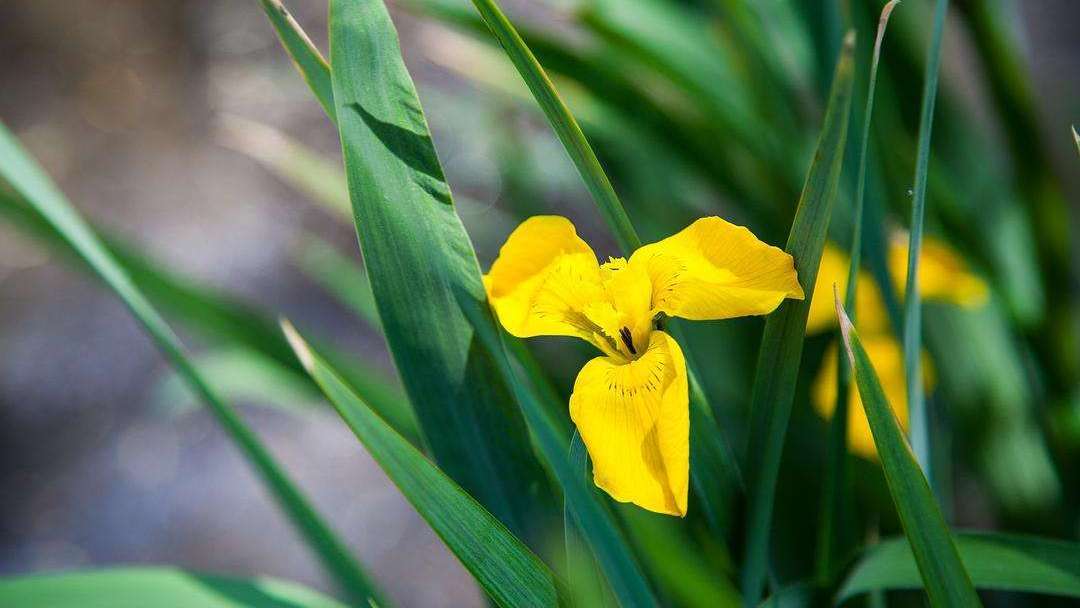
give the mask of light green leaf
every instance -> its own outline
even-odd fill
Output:
[[[79,572],[38,574],[0,579],[0,605],[16,607],[62,608],[193,608],[345,608],[343,604],[294,583],[267,578],[245,579],[204,574],[165,567],[146,567],[142,568],[117,568]]]
[[[1038,537],[1002,534],[961,532],[955,536],[954,540],[961,559],[975,586],[980,589],[1027,592],[1080,598],[1080,544]],[[908,540],[901,538],[887,540],[870,548],[857,563],[837,595],[837,601],[841,602],[859,594],[878,589],[919,589],[923,583]]]
[[[932,606],[981,606],[951,535],[926,479],[915,459],[858,336],[844,310],[837,291],[835,298],[844,343],[887,482]]]
[[[319,355],[315,352],[286,320],[283,328],[298,357],[345,422],[411,504],[430,525],[493,600],[500,606],[536,607],[557,605],[557,596],[553,576],[543,563],[498,520],[391,428],[360,399]]]
[[[259,0],[264,11],[277,33],[282,44],[294,62],[297,68],[330,118],[334,121],[335,111],[332,85],[328,63],[303,30],[287,10],[281,0]]]
[[[463,294],[481,304],[493,323],[475,254],[455,209],[411,78],[402,61],[396,31],[382,1],[358,2],[334,0],[330,12],[332,80],[346,171],[359,240],[386,339],[432,454],[438,465],[512,530],[530,540],[539,538],[544,521],[554,513],[543,473],[533,458],[525,425],[489,354],[476,340],[474,329],[462,312],[459,297]]]
[[[232,406],[218,397],[187,357],[177,336],[119,263],[43,171],[22,148],[6,127],[0,124],[0,175],[67,243],[94,271],[123,302],[153,340],[165,357],[207,405],[218,421],[244,454],[290,519],[323,563],[350,596],[360,601],[374,601],[386,605],[360,566],[333,532],[317,513]]]
[[[748,533],[742,580],[742,591],[747,605],[756,605],[760,598],[768,563],[768,550],[776,484],[785,437],[792,407],[806,324],[830,217],[836,194],[845,147],[853,78],[854,32],[849,32],[837,65],[823,127],[787,242],[786,251],[793,256],[796,270],[805,295],[803,300],[786,300],[767,318],[760,348],[754,384],[748,445],[753,449],[752,468],[748,477],[749,498]]]

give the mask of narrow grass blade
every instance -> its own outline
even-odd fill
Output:
[[[1080,544],[1031,536],[960,532],[953,538],[960,557],[976,588],[1036,593],[1080,598]],[[904,537],[885,541],[869,549],[856,564],[837,595],[837,602],[842,602],[856,595],[878,589],[919,589],[923,583],[909,543]]]
[[[27,155],[7,128],[0,123],[0,175],[48,222],[124,303],[156,344],[164,356],[202,399],[260,476],[282,508],[323,563],[350,596],[358,601],[385,603],[355,559],[314,509],[231,405],[221,400],[201,376],[187,357],[177,336],[104,245],[39,166]]]
[[[599,161],[577,122],[555,89],[552,83],[534,55],[494,0],[472,0],[475,6],[490,30],[503,48],[543,110],[556,134],[564,146],[582,177],[588,190],[605,220],[612,228],[617,242],[624,253],[628,254],[639,247],[641,243],[623,207]]]
[[[926,479],[918,465],[882,389],[872,364],[843,308],[837,290],[835,298],[844,343],[887,482],[932,606],[981,606],[951,535]]]
[[[555,518],[555,506],[546,490],[546,478],[532,455],[526,427],[490,354],[477,342],[474,329],[462,311],[458,294],[465,293],[481,304],[492,323],[477,259],[454,206],[411,78],[401,57],[397,33],[382,1],[360,2],[333,0],[330,12],[332,77],[346,173],[359,241],[387,343],[433,456],[440,467],[521,538],[539,540],[546,520]]]
[[[275,324],[262,313],[227,294],[194,282],[176,274],[121,240],[91,227],[91,231],[100,235],[106,247],[142,293],[158,308],[211,342],[257,353],[286,370],[307,377]],[[347,380],[377,411],[415,444],[420,445],[417,424],[410,405],[398,386],[386,378],[385,373],[336,351],[322,350],[341,369],[345,370]],[[96,276],[96,271],[83,260],[69,242],[47,221],[13,193],[0,189],[0,214],[18,228],[64,256],[63,260],[72,263],[80,270]]]
[[[285,7],[282,0],[258,0],[278,35],[283,46],[294,62],[302,76],[314,93],[318,101],[331,120],[335,120],[335,106],[329,64]]]
[[[850,382],[850,369],[842,353],[838,353],[840,360],[837,370],[837,395],[828,435],[828,448],[823,493],[822,524],[819,529],[819,542],[817,558],[817,576],[820,583],[828,583],[831,579],[839,542],[838,531],[841,524],[846,492],[848,413]],[[872,52],[859,152],[858,168],[852,225],[852,235],[849,256],[850,261],[845,298],[845,308],[853,313],[856,309],[857,279],[861,265],[863,216],[869,137],[874,104],[878,67],[883,38],[890,15],[900,0],[890,0],[882,9]]]
[[[562,488],[564,499],[603,572],[612,591],[623,608],[642,607],[658,605],[629,546],[607,511],[598,502],[591,483],[568,457],[569,445],[566,436],[560,433],[541,403],[535,387],[531,387],[517,378],[505,349],[500,332],[484,302],[474,300],[467,293],[462,295],[463,308],[477,330],[478,335],[488,352],[494,353],[499,372],[513,389],[515,397],[524,415],[539,453]]]
[[[760,348],[754,384],[749,437],[754,453],[754,465],[748,478],[749,503],[747,544],[742,576],[742,591],[747,605],[755,606],[760,598],[768,563],[768,550],[776,485],[787,427],[792,407],[807,318],[833,204],[835,200],[845,146],[853,77],[854,32],[850,32],[845,39],[843,50],[838,61],[823,126],[814,158],[808,173],[786,248],[794,258],[796,270],[805,294],[804,301],[786,300],[767,318]]]
[[[288,321],[281,324],[298,357],[342,418],[412,505],[454,553],[492,599],[502,607],[557,606],[557,597],[553,576],[544,564],[498,520],[422,454],[396,433],[353,392],[340,377],[304,340]]]
[[[930,44],[928,52],[922,97],[912,202],[906,286],[904,298],[904,315],[903,344],[912,446],[918,462],[929,480],[934,478],[931,468],[929,416],[925,399],[921,367],[921,299],[918,290],[918,265],[921,249],[926,199],[926,190],[934,110],[936,99],[942,40],[949,0],[936,0]]]
[[[148,606],[159,608],[300,608],[346,608],[343,604],[294,583],[267,578],[245,579],[206,574],[165,567],[133,567],[50,574],[40,574],[0,579],[0,605],[7,606],[62,608],[138,608]]]

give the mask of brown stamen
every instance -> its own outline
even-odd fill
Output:
[[[620,329],[619,334],[630,353],[636,355],[637,353],[632,341],[631,333],[629,328],[625,327]]]

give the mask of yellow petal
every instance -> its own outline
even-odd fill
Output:
[[[846,293],[850,259],[847,254],[831,243],[827,243],[823,251],[809,312],[806,330],[806,334],[814,334],[837,327],[837,317],[833,295],[833,284],[837,284],[842,298]],[[859,272],[857,279],[856,310],[855,320],[860,332],[874,332],[887,330],[888,317],[883,298],[873,278],[865,272]]]
[[[889,334],[865,335],[861,341],[873,365],[887,399],[902,428],[906,431],[908,423],[908,406],[902,348],[898,341]],[[877,451],[859,393],[853,381],[849,396],[848,415],[848,443],[852,452],[867,459],[877,459]],[[831,419],[835,406],[837,391],[838,344],[834,341],[826,351],[823,364],[813,385],[813,404],[818,413],[827,419]],[[924,372],[924,384],[930,391],[933,374],[929,359],[924,354],[922,364]]]
[[[733,225],[718,217],[700,218],[682,231],[661,241],[642,247],[631,256],[629,265],[644,268],[652,280],[652,307],[669,315],[695,320],[722,319],[741,316],[767,314],[776,308],[784,298],[802,299],[803,295],[790,254],[759,240],[746,228]]]
[[[591,341],[598,328],[585,316],[584,311],[590,304],[608,301],[600,276],[600,267],[592,250],[576,233],[574,226],[567,218],[556,216],[535,216],[524,221],[509,237],[484,280],[491,303],[501,323],[514,336],[564,335],[581,337]]]
[[[651,511],[681,516],[686,515],[689,474],[689,415],[687,377],[683,355],[675,341],[664,332],[655,331],[650,334],[647,350],[638,358],[629,362],[613,357],[599,357],[588,362],[577,376],[570,402],[570,412],[593,461],[594,483],[618,501],[633,503]]]
[[[989,292],[984,281],[972,272],[960,255],[943,242],[927,236],[923,241],[918,270],[918,285],[920,297],[924,300],[934,300],[946,302],[965,307],[978,307],[986,301]],[[896,234],[890,243],[889,260],[890,272],[896,282],[898,293],[902,294],[906,288],[909,242],[907,234]]]

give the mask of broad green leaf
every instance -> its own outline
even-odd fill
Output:
[[[919,257],[921,252],[930,151],[930,145],[937,88],[944,23],[948,7],[948,0],[936,0],[931,37],[924,78],[912,201],[906,285],[904,303],[903,347],[912,445],[920,466],[928,478],[935,479],[931,469],[930,438],[930,425],[924,393],[923,375],[921,369],[922,346],[921,299],[917,286]]]
[[[335,105],[333,97],[333,90],[328,63],[303,30],[288,11],[281,0],[258,0],[276,31],[283,46],[294,62],[298,70],[316,96],[316,98],[330,118],[334,121],[335,113]]]
[[[475,254],[455,209],[411,79],[402,60],[396,32],[382,1],[360,2],[334,0],[330,12],[332,81],[346,172],[359,241],[387,343],[419,421],[427,445],[437,464],[513,531],[526,539],[537,539],[552,507],[544,476],[532,456],[525,425],[489,353],[476,340],[473,327],[462,312],[459,297],[464,294],[483,305],[488,319],[492,320]]]
[[[869,358],[836,293],[835,298],[844,344],[890,491],[932,606],[981,606],[951,535],[927,481],[914,457],[882,388]]]
[[[748,479],[749,502],[747,543],[742,578],[742,591],[747,605],[755,605],[760,598],[768,563],[768,551],[776,485],[785,437],[792,407],[806,324],[832,208],[836,195],[846,140],[853,75],[854,32],[849,32],[838,61],[823,126],[814,158],[809,170],[785,250],[793,256],[797,273],[805,294],[805,300],[785,300],[766,320],[755,374],[748,444],[753,451]]]
[[[1038,537],[992,533],[960,532],[953,538],[960,557],[976,588],[1036,593],[1080,598],[1080,544]],[[859,594],[878,589],[919,589],[923,583],[909,543],[905,538],[888,539],[868,549],[856,564],[837,595],[837,601],[841,602]]]
[[[824,585],[832,579],[835,554],[843,551],[837,547],[840,541],[839,533],[847,489],[846,471],[847,467],[848,411],[850,384],[850,367],[839,352],[840,359],[837,369],[837,395],[832,417],[829,423],[828,448],[824,482],[822,517],[818,535],[817,572],[818,581]],[[881,46],[890,15],[900,0],[889,0],[882,9],[874,42],[868,80],[868,89],[863,116],[854,204],[845,308],[854,312],[856,308],[857,278],[861,268],[863,214],[866,182],[867,159]]]
[[[205,381],[187,357],[178,337],[114,257],[41,168],[34,162],[4,125],[0,124],[0,176],[48,223],[123,302],[153,340],[165,357],[201,398],[254,468],[292,522],[325,566],[349,595],[359,601],[385,603],[359,564],[284,472],[267,449],[230,404],[222,400]]]
[[[15,607],[61,608],[240,608],[345,608],[344,604],[294,583],[264,577],[247,579],[206,574],[165,567],[132,567],[60,573],[34,574],[10,578],[0,578],[0,605]]]
[[[425,519],[492,599],[500,606],[540,607],[557,605],[557,595],[553,576],[544,564],[498,520],[422,454],[396,433],[355,394],[326,362],[303,339],[286,320],[282,326],[298,357],[345,422],[415,509]]]

